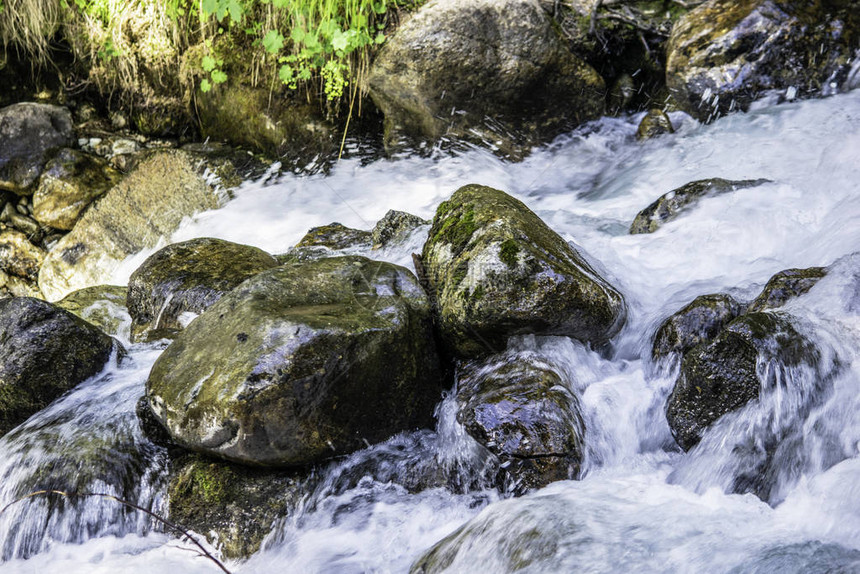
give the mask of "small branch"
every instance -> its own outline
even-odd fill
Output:
[[[630,17],[615,11],[607,9],[606,14],[599,15],[597,19],[610,19],[619,21],[643,32],[663,37],[668,37],[669,34],[661,31],[656,28],[642,25],[634,19]]]
[[[0,515],[12,506],[20,502],[39,496],[58,495],[69,499],[91,497],[97,497],[112,500],[128,507],[142,512],[153,518],[176,532],[180,533],[194,544],[202,553],[206,557],[212,561],[226,574],[231,574],[224,564],[208,551],[189,531],[178,525],[162,517],[147,509],[133,503],[109,494],[101,493],[68,493],[63,491],[47,489],[32,492],[9,503],[0,510]]]

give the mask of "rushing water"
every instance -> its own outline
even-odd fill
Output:
[[[527,555],[528,571],[643,572],[860,572],[860,255],[860,195],[860,91],[821,100],[792,103],[729,116],[706,127],[678,114],[679,132],[644,143],[635,142],[635,119],[604,119],[564,137],[518,164],[503,163],[484,150],[368,162],[344,160],[326,176],[289,176],[244,184],[229,205],[187,221],[170,241],[210,235],[283,253],[312,226],[334,221],[367,229],[390,208],[431,218],[436,206],[463,183],[483,183],[514,193],[566,238],[576,243],[629,301],[630,319],[609,353],[597,354],[566,338],[523,338],[510,342],[514,350],[537,353],[560,369],[581,398],[587,430],[583,480],[560,482],[516,500],[482,487],[487,459],[454,421],[455,403],[450,396],[439,405],[436,430],[402,435],[333,464],[298,510],[277,526],[262,550],[245,562],[228,563],[234,572],[404,572],[425,550],[469,521],[482,533],[462,547],[451,566],[451,572],[503,572]],[[762,365],[762,399],[718,421],[694,450],[684,455],[674,446],[663,411],[678,365],[652,365],[649,340],[661,320],[700,294],[727,291],[744,300],[753,297],[772,274],[787,268],[834,264],[828,276],[784,309],[823,351],[816,368],[779,369]],[[164,453],[141,435],[133,410],[159,348],[137,345],[126,359],[84,384],[0,440],[0,505],[38,488],[99,491],[121,496],[157,510],[165,507]],[[18,503],[0,516],[4,572],[216,572],[215,566],[138,514],[104,499],[73,501],[40,498]],[[627,235],[633,216],[665,191],[708,176],[735,179],[769,178],[772,183],[703,201],[696,209],[651,235]],[[421,466],[435,465],[449,475],[451,487],[412,492],[405,477]],[[404,245],[368,255],[410,266],[409,254],[420,249],[426,226]],[[148,253],[131,258],[108,282],[123,282]],[[750,473],[757,474],[759,496],[733,493]],[[374,476],[356,477],[356,470],[380,458]]]

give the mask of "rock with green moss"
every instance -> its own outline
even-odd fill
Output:
[[[656,359],[674,354],[683,354],[699,344],[710,341],[720,333],[725,326],[744,311],[743,306],[728,294],[713,294],[698,297],[663,322],[657,330],[652,348],[652,356]]]
[[[663,111],[659,109],[651,109],[646,114],[641,121],[637,129],[636,138],[639,140],[646,140],[651,139],[659,135],[667,133],[674,133],[674,129],[668,115]]]
[[[630,228],[630,234],[638,234],[653,233],[664,224],[675,219],[692,208],[704,198],[730,193],[738,190],[756,187],[771,182],[766,179],[732,181],[719,178],[713,178],[688,183],[663,195],[639,213],[635,218]]]
[[[99,199],[85,212],[72,231],[59,240],[46,257],[39,274],[39,285],[45,296],[52,300],[60,299],[71,291],[100,284],[130,255],[155,246],[159,240],[172,234],[184,218],[200,211],[217,207],[220,199],[216,191],[201,174],[206,165],[187,153],[179,151],[159,151],[142,160],[131,173]]]
[[[171,521],[202,534],[228,558],[246,558],[257,551],[277,520],[283,518],[298,504],[305,492],[302,472],[257,469],[210,459],[194,453],[173,453],[169,464],[168,491],[168,517]]]
[[[748,311],[762,311],[782,307],[790,300],[806,293],[822,278],[826,275],[827,269],[820,267],[812,267],[805,269],[790,269],[779,272],[769,279],[763,290],[749,306]]]
[[[84,210],[97,198],[102,195],[119,182],[121,174],[103,159],[70,149],[65,148],[58,151],[46,165],[33,196],[33,217],[41,224],[60,230],[71,230]]]
[[[50,153],[58,148],[71,146],[74,141],[74,129],[71,113],[64,107],[30,102],[16,104],[0,109],[0,189],[8,190],[21,195],[28,195],[32,193],[32,187],[41,174]]]
[[[406,212],[394,210],[389,210],[382,219],[377,222],[372,231],[372,243],[374,249],[382,248],[402,240],[418,227],[429,224],[429,222],[419,217]]]
[[[272,256],[258,248],[213,238],[199,238],[165,247],[151,256],[131,275],[128,288],[128,311],[132,318],[131,333],[132,341],[144,341],[153,338],[173,338],[189,322],[245,280],[261,272],[279,266]]]
[[[438,207],[422,256],[429,287],[439,308],[439,326],[443,338],[455,353],[464,358],[486,356],[504,350],[509,336],[522,334],[563,335],[598,345],[604,343],[621,329],[626,317],[626,306],[621,294],[596,273],[581,255],[521,202],[499,190],[477,185],[469,185],[460,189]]]
[[[313,228],[296,244],[296,248],[313,247],[324,247],[332,250],[355,249],[370,249],[372,240],[371,232],[347,227],[339,223],[335,222],[330,224]]]
[[[820,351],[794,328],[788,316],[763,312],[744,314],[733,321],[712,341],[698,345],[684,356],[679,377],[667,403],[667,418],[674,438],[685,451],[698,444],[705,429],[726,413],[739,409],[750,401],[758,398],[762,384],[757,376],[757,366],[761,361],[774,363],[782,367],[795,367],[802,364],[814,365],[820,357]]]
[[[860,5],[854,0],[833,0],[818,2],[803,0],[710,0],[682,17],[674,27],[667,48],[666,81],[683,110],[704,121],[737,109],[746,109],[749,104],[772,90],[787,90],[787,98],[821,96],[834,93],[847,78],[857,48],[860,31]]]
[[[384,46],[371,66],[368,79],[371,97],[384,114],[386,144],[391,146],[404,137],[422,140],[436,140],[444,136],[474,140],[498,147],[510,146],[508,142],[531,143],[577,124],[599,117],[603,110],[604,82],[595,70],[567,49],[537,0],[438,0],[423,5]]]
[[[24,233],[14,230],[0,231],[0,269],[11,275],[31,281],[36,280],[39,269],[45,257],[45,251],[32,244]]]
[[[50,403],[64,393],[103,369],[115,348],[115,341],[87,322],[56,306],[41,300],[25,297],[0,299],[0,434],[4,434]]]
[[[584,427],[578,399],[572,394],[559,372],[551,366],[529,355],[501,355],[484,362],[468,364],[459,376],[457,398],[460,405],[457,418],[471,436],[498,457],[501,463],[501,482],[517,493],[541,487],[558,480],[578,478],[584,451]]]
[[[414,276],[402,267],[354,256],[329,258],[271,269],[249,279],[204,312],[183,331],[154,363],[147,385],[147,396],[154,413],[176,441],[187,448],[243,463],[273,466],[296,466],[347,453],[386,438],[399,431],[429,425],[444,385],[431,331],[430,304]]]
[[[55,304],[96,326],[104,332],[113,336],[119,336],[125,339],[130,337],[131,318],[126,307],[127,288],[122,286],[101,285],[85,288],[71,293]]]

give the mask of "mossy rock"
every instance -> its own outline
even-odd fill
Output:
[[[790,269],[779,272],[769,279],[763,290],[749,306],[748,311],[753,312],[779,308],[783,306],[790,300],[806,293],[822,278],[827,274],[827,269],[820,267],[813,267],[804,269]]]
[[[71,293],[56,303],[57,306],[66,310],[96,326],[107,334],[128,338],[131,321],[126,304],[127,288],[122,286],[101,285],[85,288]]]
[[[813,2],[802,0],[710,0],[683,16],[674,27],[666,49],[667,59],[666,69],[667,83],[682,109],[704,122],[736,109],[746,110],[750,103],[772,90],[792,90],[797,97],[819,97],[834,93],[846,79],[860,41],[860,5],[853,0]]]
[[[333,250],[356,249],[370,249],[372,242],[372,236],[371,232],[347,227],[339,223],[335,222],[330,224],[313,228],[296,244],[296,248],[315,247],[323,247]]]
[[[56,306],[41,300],[25,297],[0,299],[0,434],[4,434],[69,390],[102,370],[118,344],[91,324]]]
[[[444,386],[431,332],[429,301],[413,275],[404,268],[359,257],[337,257],[271,269],[250,278],[205,311],[178,336],[154,364],[147,383],[147,396],[152,410],[176,442],[188,448],[238,462],[267,466],[298,466],[346,453],[387,438],[397,432],[431,425],[433,410]]]
[[[229,559],[246,558],[257,551],[277,520],[287,516],[290,509],[296,506],[305,492],[303,485],[304,472],[256,469],[207,458],[197,454],[176,451],[172,453],[169,465],[168,490],[168,517],[171,521],[202,534]]]
[[[500,483],[513,486],[507,489],[519,493],[544,486],[554,481],[578,478],[584,452],[584,424],[578,399],[573,395],[557,370],[529,355],[503,355],[484,362],[468,364],[461,373],[458,382],[457,400],[460,405],[457,418],[471,436],[499,458],[501,465]]]
[[[501,191],[478,185],[468,185],[460,189],[438,207],[422,256],[430,290],[439,307],[439,326],[443,339],[458,356],[466,358],[485,356],[503,351],[510,336],[523,334],[564,335],[597,345],[603,344],[621,329],[626,317],[626,307],[622,295],[602,278],[573,247],[552,230],[521,202]]]
[[[128,311],[132,318],[131,335],[133,341],[143,341],[152,338],[172,338],[195,316],[200,314],[243,281],[261,272],[279,266],[272,256],[258,248],[213,238],[199,238],[166,246],[148,258],[130,277],[128,291]]]
[[[698,297],[663,322],[656,332],[652,349],[652,356],[656,359],[668,356],[675,353],[683,354],[699,344],[710,341],[720,333],[725,326],[743,312],[743,306],[732,297],[726,294],[713,294]]]
[[[630,234],[642,234],[655,232],[666,223],[689,211],[704,198],[730,193],[738,190],[757,187],[771,181],[766,179],[732,181],[719,178],[712,178],[688,183],[663,195],[639,213],[635,218],[630,228]]]
[[[431,223],[419,217],[406,212],[394,210],[389,210],[382,219],[380,219],[374,227],[371,233],[373,249],[383,248],[402,240],[407,237],[410,233],[419,227]]]
[[[759,397],[762,384],[757,375],[757,366],[760,361],[771,362],[781,367],[794,367],[802,364],[815,365],[820,357],[820,351],[794,328],[788,316],[764,312],[747,313],[734,320],[712,341],[698,345],[684,356],[679,377],[667,402],[667,417],[673,437],[684,450],[688,450],[698,443],[706,429],[723,415],[736,410]]]

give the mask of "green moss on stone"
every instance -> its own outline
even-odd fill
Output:
[[[517,266],[518,262],[518,255],[520,250],[515,239],[507,239],[501,244],[500,251],[500,258],[508,267],[513,268]]]

